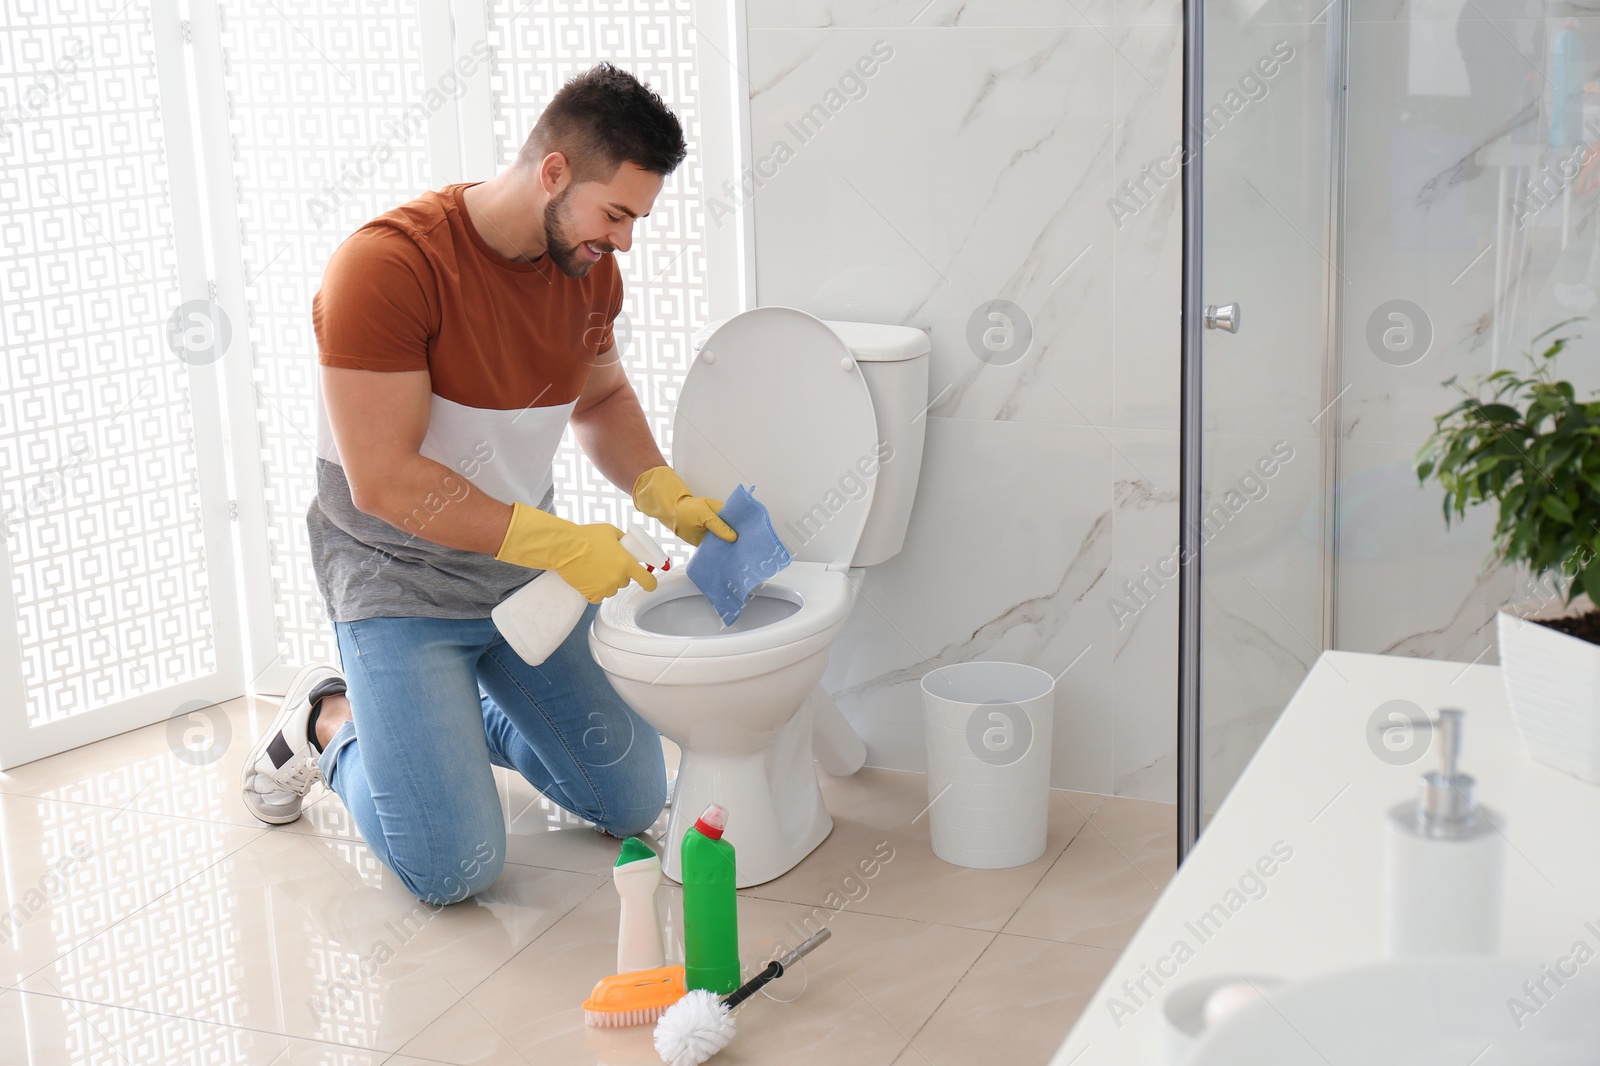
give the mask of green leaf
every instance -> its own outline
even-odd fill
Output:
[[[1537,528],[1533,522],[1524,522],[1516,527],[1504,552],[1505,558],[1513,560],[1526,560],[1530,554],[1529,548]]]
[[[1573,582],[1568,598],[1569,603],[1581,585],[1582,591],[1586,592],[1594,603],[1600,606],[1600,558],[1592,561],[1581,571],[1577,580]]]
[[[1574,520],[1572,512],[1564,501],[1553,495],[1548,495],[1540,498],[1540,506],[1549,516],[1565,524],[1572,524]]]
[[[1576,322],[1587,321],[1587,316],[1576,316],[1559,322],[1549,327],[1531,339],[1530,344],[1535,343],[1554,332],[1568,325]]]
[[[1498,403],[1477,406],[1475,413],[1481,418],[1492,423],[1502,425],[1515,423],[1521,420],[1521,412],[1509,405]],[[1530,412],[1529,420],[1531,425],[1532,417]]]
[[[1501,498],[1501,516],[1519,516],[1522,505],[1527,492],[1527,483],[1519,483],[1507,491]]]

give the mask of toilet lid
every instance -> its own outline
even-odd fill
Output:
[[[795,559],[825,564],[851,561],[869,514],[874,491],[878,461],[876,420],[869,390],[850,350],[832,329],[810,314],[788,307],[761,307],[731,317],[708,338],[684,380],[674,417],[673,464],[694,492],[723,500],[740,483],[753,487],[755,497],[768,508],[777,534]]]

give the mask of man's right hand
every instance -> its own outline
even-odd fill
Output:
[[[577,524],[520,502],[512,502],[513,514],[503,542],[494,558],[530,568],[555,571],[591,603],[598,603],[636,580],[649,592],[658,587],[655,577],[620,544],[624,531],[609,523]]]

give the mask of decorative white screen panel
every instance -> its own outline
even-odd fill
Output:
[[[692,359],[692,334],[708,320],[698,94],[694,68],[696,37],[689,4],[667,0],[491,0],[489,26],[494,55],[491,72],[497,159],[503,167],[513,160],[548,100],[567,78],[603,60],[627,70],[656,90],[680,118],[690,150],[687,159],[666,182],[648,218],[636,224],[632,250],[616,254],[626,288],[627,338],[621,354],[656,439],[670,459],[670,421],[678,390]],[[633,512],[628,492],[613,487],[584,456],[569,430],[554,463],[558,514],[578,522],[608,522],[626,528]],[[682,556],[689,550],[680,542],[668,541],[669,552]]]
[[[329,6],[309,0],[278,0],[270,5],[222,0],[222,37],[236,195],[238,199],[248,318],[247,331],[256,395],[266,506],[278,663],[339,662],[338,648],[312,571],[304,514],[315,493],[314,383],[318,363],[309,308],[328,258],[341,241],[369,219],[432,188],[428,162],[427,91],[421,57],[418,0],[374,0],[357,6]]]
[[[213,673],[217,654],[207,575],[187,365],[167,344],[167,323],[181,304],[149,3],[8,5],[0,36],[0,347],[0,517],[10,561],[24,674],[27,726],[33,728]]]

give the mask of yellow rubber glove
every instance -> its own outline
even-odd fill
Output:
[[[494,558],[530,568],[555,571],[591,603],[598,603],[635,581],[648,591],[656,590],[657,579],[619,543],[624,531],[608,523],[577,524],[521,502],[512,502],[513,515],[502,544]]]
[[[708,529],[729,543],[737,539],[737,532],[717,515],[723,501],[693,495],[681,478],[670,466],[658,466],[648,470],[639,476],[633,489],[634,505],[642,512],[656,518],[672,529],[677,536],[692,545],[699,546]]]

